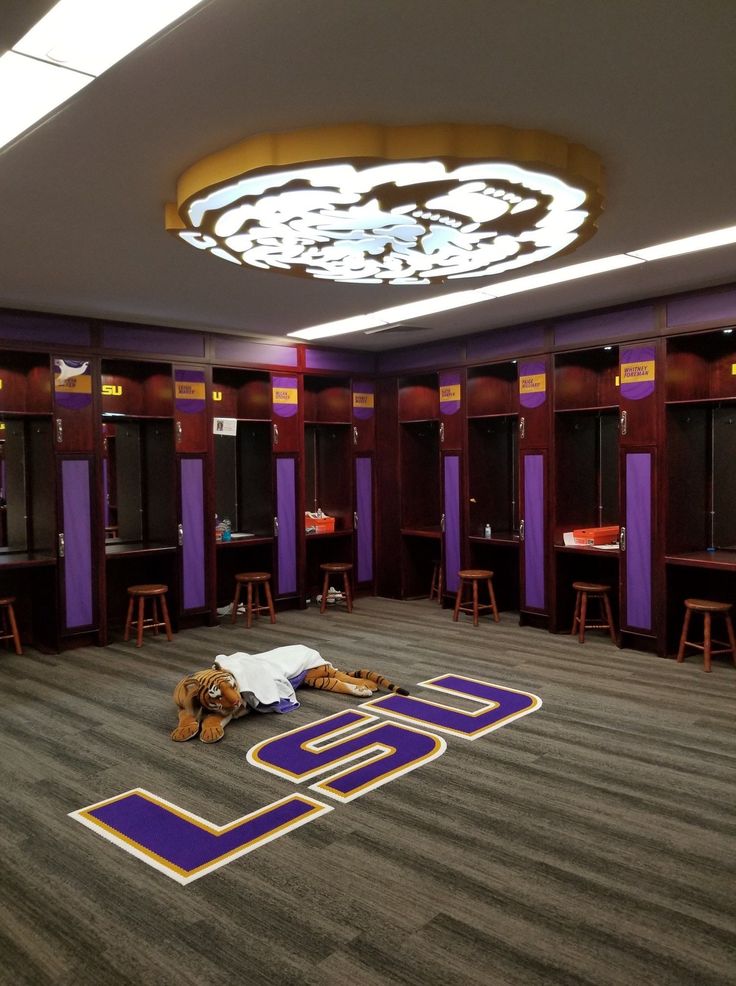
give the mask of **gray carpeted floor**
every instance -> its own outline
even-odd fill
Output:
[[[518,626],[512,613],[477,627],[430,603],[360,598],[351,616],[341,607],[280,614],[275,626],[202,628],[178,634],[172,643],[148,637],[141,651],[124,642],[52,656],[0,654],[0,701],[2,705],[0,927],[0,982],[9,984],[152,985],[221,983],[451,986],[455,984],[736,984],[736,794],[736,669],[720,657],[706,676],[700,655],[683,664],[616,648],[593,632],[583,647],[570,638]],[[286,716],[252,716],[230,725],[221,744],[174,744],[168,736],[176,721],[170,691],[183,674],[207,666],[217,653],[253,652],[292,642],[307,643],[342,668],[369,666],[408,686],[449,670],[539,694],[543,708],[472,743],[447,736],[447,752],[437,760],[306,825],[184,887],[67,817],[69,812],[138,786],[219,825],[302,788],[247,764],[246,749],[261,740],[360,703],[359,699],[301,689],[301,708]]]

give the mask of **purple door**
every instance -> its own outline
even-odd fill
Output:
[[[625,515],[625,591],[626,609],[625,624],[629,627],[646,630],[652,630],[652,454],[648,452],[625,453],[626,510]]]
[[[448,593],[457,593],[459,581],[458,573],[462,566],[461,559],[460,516],[460,460],[458,455],[445,455],[443,461],[444,501],[443,505],[445,522],[444,533],[444,550],[445,586]]]
[[[204,519],[204,467],[202,458],[181,458],[180,463],[180,473],[182,516],[182,526],[180,539],[182,546],[181,558],[182,572],[182,604],[184,610],[199,609],[206,606]]]
[[[94,622],[94,600],[92,554],[92,528],[90,482],[90,461],[86,459],[64,459],[61,463],[61,486],[63,521],[63,534],[60,540],[60,553],[63,558],[63,586],[65,607],[64,618],[65,630],[91,626]]]
[[[367,456],[360,456],[355,458],[355,478],[357,526],[356,537],[357,569],[357,580],[360,583],[373,581],[373,502],[372,479],[372,459]]]
[[[545,563],[544,540],[544,456],[540,453],[522,455],[523,485],[523,525],[522,558],[524,591],[523,608],[545,610]]]
[[[297,536],[296,513],[296,460],[292,457],[278,456],[276,460],[276,508],[277,512],[275,529],[277,549],[277,592],[280,596],[296,594],[298,585],[297,574]]]

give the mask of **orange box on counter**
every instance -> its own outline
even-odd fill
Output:
[[[314,517],[305,512],[304,522],[306,531],[314,530],[312,532],[317,534],[326,533],[333,533],[335,529],[335,518],[326,516],[320,517]]]
[[[597,546],[616,543],[619,537],[619,525],[602,527],[577,529],[573,529],[573,536],[576,544]]]

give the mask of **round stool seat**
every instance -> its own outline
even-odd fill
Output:
[[[467,570],[460,570],[457,575],[462,579],[472,580],[475,579],[487,579],[492,578],[494,573],[492,571],[481,569],[471,569]]]
[[[252,628],[253,617],[258,618],[261,612],[268,613],[271,625],[276,622],[275,610],[270,587],[271,574],[267,572],[243,572],[235,575],[235,593],[232,605],[231,616],[231,623],[236,623],[238,610],[240,603],[241,586],[246,586],[246,597],[245,608],[247,628]],[[261,602],[261,586],[265,594],[265,604]]]
[[[353,606],[353,598],[350,580],[350,574],[353,569],[352,563],[346,562],[326,562],[320,564],[320,569],[324,574],[322,589],[322,597],[320,605],[320,613],[325,613],[330,586],[330,576],[334,574],[338,575],[342,574],[343,584],[343,590],[344,598],[348,613],[352,612]]]
[[[731,654],[732,659],[736,665],[736,638],[731,617],[732,603],[696,598],[689,598],[684,601],[685,613],[676,661],[681,664],[684,660],[686,647],[691,647],[702,652],[704,656],[704,672],[711,672],[712,656],[719,654]],[[692,613],[699,613],[703,615],[703,634],[702,639],[690,640],[689,633]],[[728,638],[728,642],[714,639],[712,621],[713,617],[721,618],[726,630]]]
[[[615,628],[609,596],[611,585],[584,581],[574,581],[571,586],[576,593],[576,600],[571,635],[577,636],[580,643],[584,643],[586,629],[600,629],[608,631],[613,642],[618,646],[619,642]],[[595,600],[599,613],[597,621],[591,620],[588,611],[589,598]]]
[[[142,647],[144,628],[152,629],[157,636],[160,626],[164,628],[168,640],[172,641],[172,633],[166,598],[168,586],[164,584],[140,584],[127,587],[129,602],[126,620],[124,636],[125,641],[129,641],[132,628],[136,627],[136,647]],[[150,600],[151,616],[147,619],[145,615],[146,600]],[[137,602],[137,620],[133,619]]]
[[[139,596],[156,596],[165,594],[168,590],[168,586],[163,584],[142,584],[128,587],[127,591],[130,595]]]
[[[590,594],[609,592],[611,588],[610,585],[578,581],[573,583],[573,589],[580,592],[586,592]]]
[[[0,635],[0,640],[12,640],[15,648],[16,654],[21,655],[23,653],[18,629],[14,611],[15,596],[7,596],[0,598],[0,622],[1,626]]]
[[[458,571],[459,586],[457,590],[453,615],[453,621],[457,623],[460,612],[471,614],[473,619],[473,626],[478,627],[480,613],[487,610],[491,613],[493,621],[497,623],[501,620],[498,613],[493,585],[493,572],[485,569],[467,569]],[[485,585],[487,590],[488,603],[479,603],[479,586]],[[464,593],[466,586],[472,589],[472,601],[467,603],[464,600]]]
[[[684,604],[688,609],[699,612],[725,613],[732,609],[732,604],[724,602],[692,598],[685,600]]]

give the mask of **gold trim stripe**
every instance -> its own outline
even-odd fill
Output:
[[[177,213],[189,199],[206,189],[247,173],[292,165],[329,160],[371,159],[397,161],[433,158],[465,160],[500,160],[540,168],[583,183],[590,190],[602,194],[605,170],[599,156],[583,145],[569,142],[561,136],[534,130],[519,130],[506,126],[455,124],[440,124],[393,126],[361,123],[302,129],[289,132],[256,134],[207,156],[186,169],[178,179],[176,201],[165,206],[165,225],[170,231],[185,228]]]

